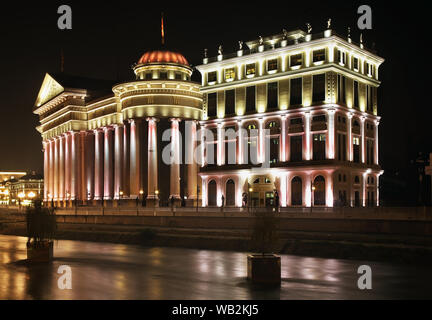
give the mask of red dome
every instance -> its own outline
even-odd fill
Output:
[[[151,51],[143,54],[141,58],[139,59],[138,64],[157,63],[172,63],[181,64],[189,66],[189,64],[185,57],[182,54],[174,52],[168,51]]]

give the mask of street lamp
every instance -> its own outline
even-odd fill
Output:
[[[314,201],[314,192],[316,189],[316,188],[312,183],[311,186],[311,212],[312,214],[312,209]]]

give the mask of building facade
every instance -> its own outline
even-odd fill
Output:
[[[184,142],[185,119],[192,127],[192,131],[196,130],[197,121],[202,120],[202,97],[198,83],[191,82],[192,69],[183,55],[162,49],[145,53],[133,68],[137,80],[118,84],[113,84],[102,81],[67,76],[63,74],[55,75],[46,75],[33,112],[39,115],[41,125],[37,128],[42,135],[44,155],[45,189],[44,200],[48,205],[63,206],[98,204],[111,205],[128,204],[154,206],[172,204],[179,205],[182,199],[194,204],[197,200],[197,190],[198,168],[196,164],[182,165],[177,161],[167,165],[162,159],[162,152],[169,142],[173,147],[172,152],[179,157],[180,147]],[[167,130],[170,134],[170,141],[164,141],[162,134]]]
[[[211,206],[262,206],[278,204],[282,206],[374,206],[379,204],[379,177],[382,173],[378,160],[378,127],[380,119],[377,106],[378,68],[384,60],[350,39],[338,36],[329,29],[317,35],[298,30],[239,44],[239,51],[225,55],[221,46],[215,58],[204,57],[203,64],[197,67],[202,77],[201,85],[191,81],[192,68],[182,54],[166,50],[146,52],[133,68],[137,80],[118,84],[61,75],[46,75],[33,112],[39,115],[41,124],[38,128],[43,138],[45,182],[44,201],[59,206],[67,206],[77,202],[84,204],[96,204],[101,201],[114,204],[141,202],[148,206],[176,204]],[[167,145],[174,161],[168,164],[162,158]],[[187,162],[198,148],[202,162]],[[163,133],[169,131],[169,136],[166,140]]]
[[[239,51],[225,56],[220,46],[218,56],[213,58],[205,57],[202,65],[197,67],[203,77],[201,91],[204,95],[204,119],[200,125],[216,132],[217,165],[205,165],[201,170],[203,195],[202,206],[208,206],[225,204],[243,206],[245,197],[253,205],[265,206],[273,203],[277,197],[281,206],[324,206],[331,207],[337,205],[362,206],[374,206],[379,204],[379,177],[382,173],[378,157],[378,127],[380,119],[377,106],[378,70],[383,59],[359,45],[354,44],[351,39],[338,36],[330,29],[315,35],[299,30],[288,32],[246,43],[247,49],[243,49],[243,43],[239,43]],[[235,165],[227,164],[229,144],[236,145]],[[231,128],[238,132],[242,129],[243,133],[231,138],[224,133]],[[267,162],[267,166],[255,166],[251,160],[255,152],[258,164]],[[252,135],[251,130],[257,130],[259,135]]]
[[[25,172],[0,172],[2,176],[3,180],[0,184],[0,205],[25,205],[23,206],[31,205],[36,200],[43,200],[43,193],[44,183],[43,176],[34,172],[26,174]]]

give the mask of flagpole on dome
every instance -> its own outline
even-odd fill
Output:
[[[165,41],[164,26],[164,15],[162,11],[161,14],[161,42],[163,47],[165,45]]]

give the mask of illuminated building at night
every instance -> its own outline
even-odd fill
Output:
[[[277,198],[281,206],[331,206],[338,205],[367,206],[379,204],[378,182],[381,171],[378,160],[378,127],[380,119],[377,109],[378,68],[384,60],[350,39],[338,36],[329,28],[322,33],[313,34],[298,30],[239,44],[239,49],[232,54],[224,54],[220,45],[217,57],[206,57],[197,68],[202,77],[201,85],[191,81],[192,68],[183,55],[165,49],[145,52],[133,68],[137,80],[118,84],[63,75],[46,75],[33,110],[40,118],[39,130],[43,139],[45,183],[44,201],[60,206],[73,205],[73,201],[85,204],[96,204],[104,199],[109,204],[144,202],[149,207],[184,201],[186,205],[216,206],[271,205]],[[168,165],[162,158],[168,143],[172,156],[178,160]],[[188,163],[198,145],[204,161]],[[203,130],[211,132],[213,139],[204,139]]]
[[[203,205],[221,205],[223,193],[227,205],[241,205],[245,193],[254,205],[264,206],[273,203],[276,192],[281,206],[329,206],[340,205],[363,206],[379,204],[378,183],[381,170],[378,160],[378,127],[380,119],[377,108],[378,68],[384,60],[364,48],[363,43],[355,45],[350,38],[343,38],[333,33],[329,24],[328,29],[317,35],[298,30],[247,42],[245,46],[241,41],[237,52],[225,55],[220,46],[218,56],[211,58],[205,57],[202,65],[197,67],[203,77],[201,90],[205,99],[202,126],[217,132],[217,165],[207,166],[201,170],[204,194]],[[236,147],[235,165],[226,165],[230,143]],[[271,168],[261,168],[249,164],[255,153],[259,162],[269,161]],[[238,132],[242,127],[243,133],[231,139],[224,132],[230,128]],[[253,130],[258,130],[258,135],[247,134]]]
[[[0,172],[0,177],[4,180],[0,182],[0,205],[30,205],[34,200],[43,198],[43,191],[44,185],[43,176],[34,172],[28,174],[24,172]]]

